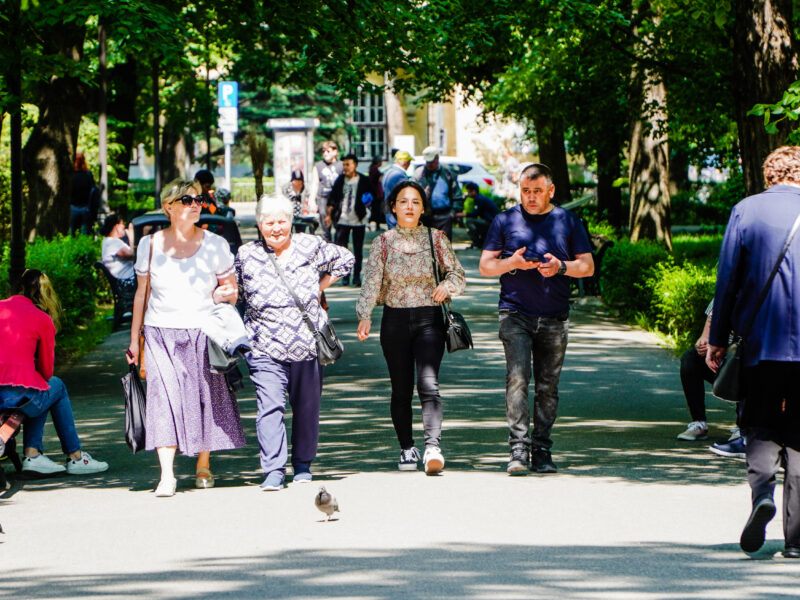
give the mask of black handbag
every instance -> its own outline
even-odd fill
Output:
[[[273,252],[268,252],[267,254],[282,281],[288,290],[300,312],[305,323],[314,337],[316,346],[318,362],[322,365],[328,365],[333,363],[341,357],[344,351],[344,347],[333,326],[329,321],[319,329],[312,322],[302,302],[286,279],[282,268],[278,263]]]
[[[473,343],[471,333],[466,321],[462,314],[450,310],[447,303],[442,303],[442,307],[446,324],[446,345],[448,352],[454,352],[460,350],[473,348]],[[433,244],[433,238],[431,228],[428,228],[428,233],[433,264],[434,277],[437,287],[440,281],[439,272],[439,267]]]
[[[736,336],[728,348],[725,357],[720,366],[712,387],[712,394],[721,399],[733,402],[741,402],[744,398],[742,384],[743,360],[745,341],[751,330],[757,315],[766,298],[772,283],[777,273],[800,223],[800,215],[798,215],[788,235],[780,255],[775,263],[766,283],[760,294],[758,302],[747,324],[740,334]]]
[[[130,364],[128,373],[121,378],[125,401],[125,439],[133,454],[145,448],[145,421],[146,409],[145,394],[136,365]]]

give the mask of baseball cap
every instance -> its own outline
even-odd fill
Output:
[[[424,149],[422,154],[426,162],[430,162],[434,160],[439,155],[440,151],[438,147],[434,146],[429,146]]]
[[[402,150],[395,153],[394,158],[395,161],[400,161],[404,162],[407,161],[411,161],[411,155],[407,152]]]

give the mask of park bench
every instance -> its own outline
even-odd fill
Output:
[[[123,322],[132,320],[133,302],[135,293],[135,289],[127,289],[121,285],[119,280],[113,276],[106,266],[101,261],[97,261],[94,265],[97,270],[101,272],[106,279],[112,292],[114,303],[114,309],[113,316],[109,318],[112,320],[112,330],[116,331]]]

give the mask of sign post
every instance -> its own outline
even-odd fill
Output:
[[[234,135],[238,130],[238,83],[231,81],[220,81],[218,85],[218,126],[223,135],[223,140],[225,152],[224,164],[226,187],[232,193],[231,174],[231,148],[234,142]]]

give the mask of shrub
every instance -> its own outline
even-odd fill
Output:
[[[714,293],[716,276],[713,268],[701,267],[691,264],[680,266],[668,263],[654,265],[647,283],[652,299],[651,309],[648,318],[649,325],[662,333],[681,351],[691,346],[702,331],[705,320],[704,312]]]
[[[26,247],[26,267],[42,270],[48,275],[61,302],[63,313],[61,333],[67,335],[82,325],[92,320],[98,300],[98,276],[93,266],[100,254],[100,242],[88,236],[59,236],[51,240],[38,239]],[[5,249],[0,267],[0,289],[6,298],[9,293],[8,284],[9,252]]]
[[[717,216],[717,223],[723,224],[727,223],[732,207],[737,203],[747,196],[744,184],[743,171],[737,166],[730,168],[729,178],[724,182],[714,187],[711,192],[708,198],[707,203],[715,212]]]
[[[619,310],[624,317],[630,318],[638,313],[647,312],[652,308],[652,290],[647,283],[652,276],[654,267],[659,263],[671,262],[671,257],[664,247],[654,242],[642,241],[634,244],[627,240],[621,240],[607,250],[603,260],[600,283],[604,302],[610,306]]]

